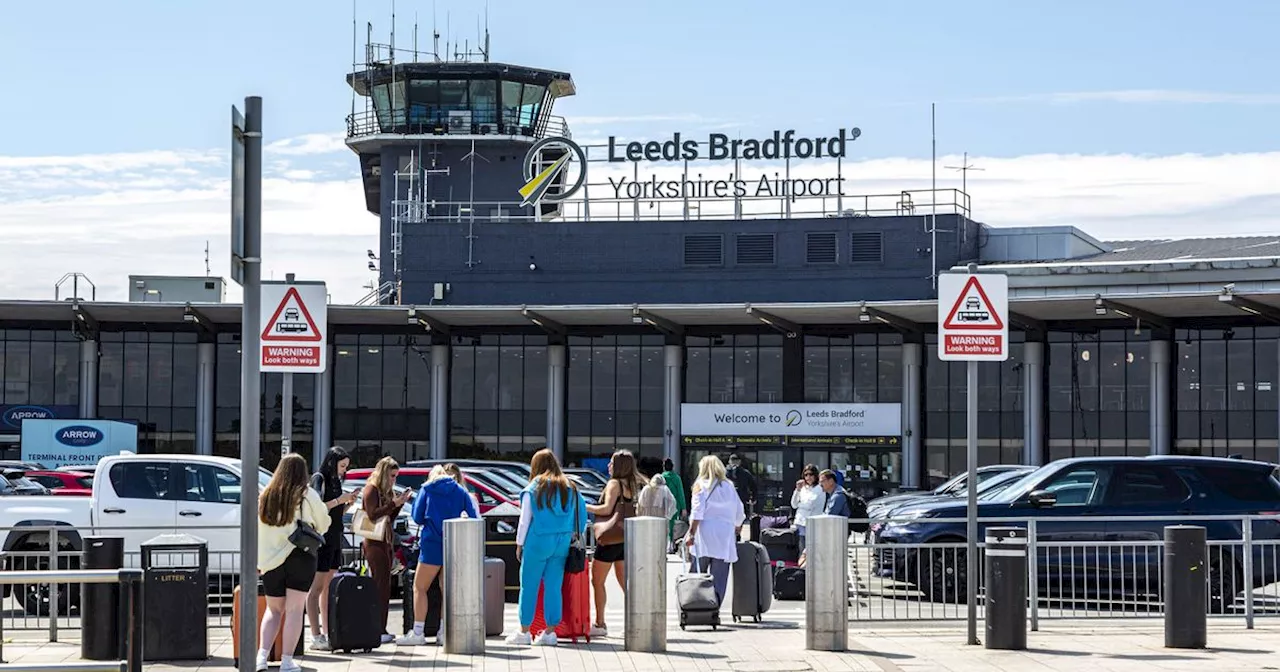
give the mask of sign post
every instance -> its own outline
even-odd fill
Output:
[[[260,410],[259,333],[261,286],[261,251],[262,97],[245,97],[245,111],[243,118],[233,106],[232,141],[231,265],[232,277],[243,286],[241,350],[242,358],[240,445],[241,456],[240,541],[240,614],[257,614],[257,517],[259,486],[257,475],[260,459]],[[245,618],[239,623],[239,672],[255,672],[258,634],[255,619]]]
[[[938,276],[938,357],[944,361],[967,361],[967,442],[966,446],[967,474],[967,525],[966,580],[968,616],[968,644],[977,646],[977,602],[978,570],[977,477],[978,445],[977,426],[978,361],[1005,361],[1008,357],[1008,277],[1002,274],[976,274],[976,264],[969,264],[967,273],[945,273]]]

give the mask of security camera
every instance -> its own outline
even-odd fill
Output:
[[[368,269],[371,271],[377,271],[377,267],[373,261],[368,262]]]
[[[367,252],[368,258],[371,260],[376,259],[376,256],[374,252],[370,249]]]
[[[536,271],[538,267],[537,267],[536,263],[531,262],[528,267],[530,271]]]

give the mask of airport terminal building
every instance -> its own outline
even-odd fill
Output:
[[[886,486],[927,486],[964,468],[966,365],[939,361],[936,352],[937,275],[971,263],[1010,276],[1011,357],[979,366],[979,450],[982,463],[1038,463],[1074,455],[1198,454],[1280,460],[1280,236],[1175,240],[1100,240],[1072,227],[1004,227],[976,222],[968,196],[957,189],[864,196],[841,170],[856,154],[857,128],[804,136],[783,130],[734,144],[716,137],[665,137],[580,147],[551,108],[576,90],[569,74],[482,61],[398,62],[374,48],[372,62],[347,78],[368,107],[347,119],[348,144],[359,158],[368,209],[380,218],[379,286],[362,305],[329,305],[330,361],[325,374],[296,376],[293,400],[282,400],[280,375],[263,375],[263,455],[269,464],[279,458],[282,404],[294,405],[293,450],[314,457],[316,446],[345,445],[367,467],[378,457],[525,456],[548,445],[574,463],[626,447],[648,460],[671,456],[689,467],[704,454],[737,452],[753,464],[768,499],[787,494],[803,463],[840,467],[853,478]],[[137,422],[141,451],[239,454],[240,306],[174,293],[123,303],[70,299],[0,302],[1,444],[14,454],[23,417],[107,418]],[[816,159],[828,173],[818,176],[806,166]]]

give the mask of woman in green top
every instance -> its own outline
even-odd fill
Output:
[[[663,471],[662,475],[668,488],[674,496],[677,506],[677,512],[669,521],[669,538],[671,538],[674,530],[674,525],[676,521],[686,515],[687,511],[684,487],[681,478],[675,470],[673,461],[668,457],[663,463]]]

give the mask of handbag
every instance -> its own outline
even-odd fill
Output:
[[[387,537],[386,533],[389,517],[385,516],[374,522],[364,509],[360,508],[353,514],[352,523],[352,532],[358,536],[373,541],[384,542]]]
[[[288,539],[296,548],[314,556],[318,553],[319,548],[324,545],[324,536],[318,532],[314,526],[302,520],[301,506],[293,530]]]
[[[575,496],[573,503],[574,507],[574,531],[571,538],[565,565],[565,574],[577,574],[586,570],[586,547],[585,538],[583,533],[584,529],[580,522],[579,513],[579,501],[580,495],[577,488],[573,488]]]
[[[635,515],[635,503],[623,501],[620,493],[613,512],[607,520],[595,523],[593,527],[593,532],[596,539],[597,545],[612,545],[624,542],[624,521]]]

